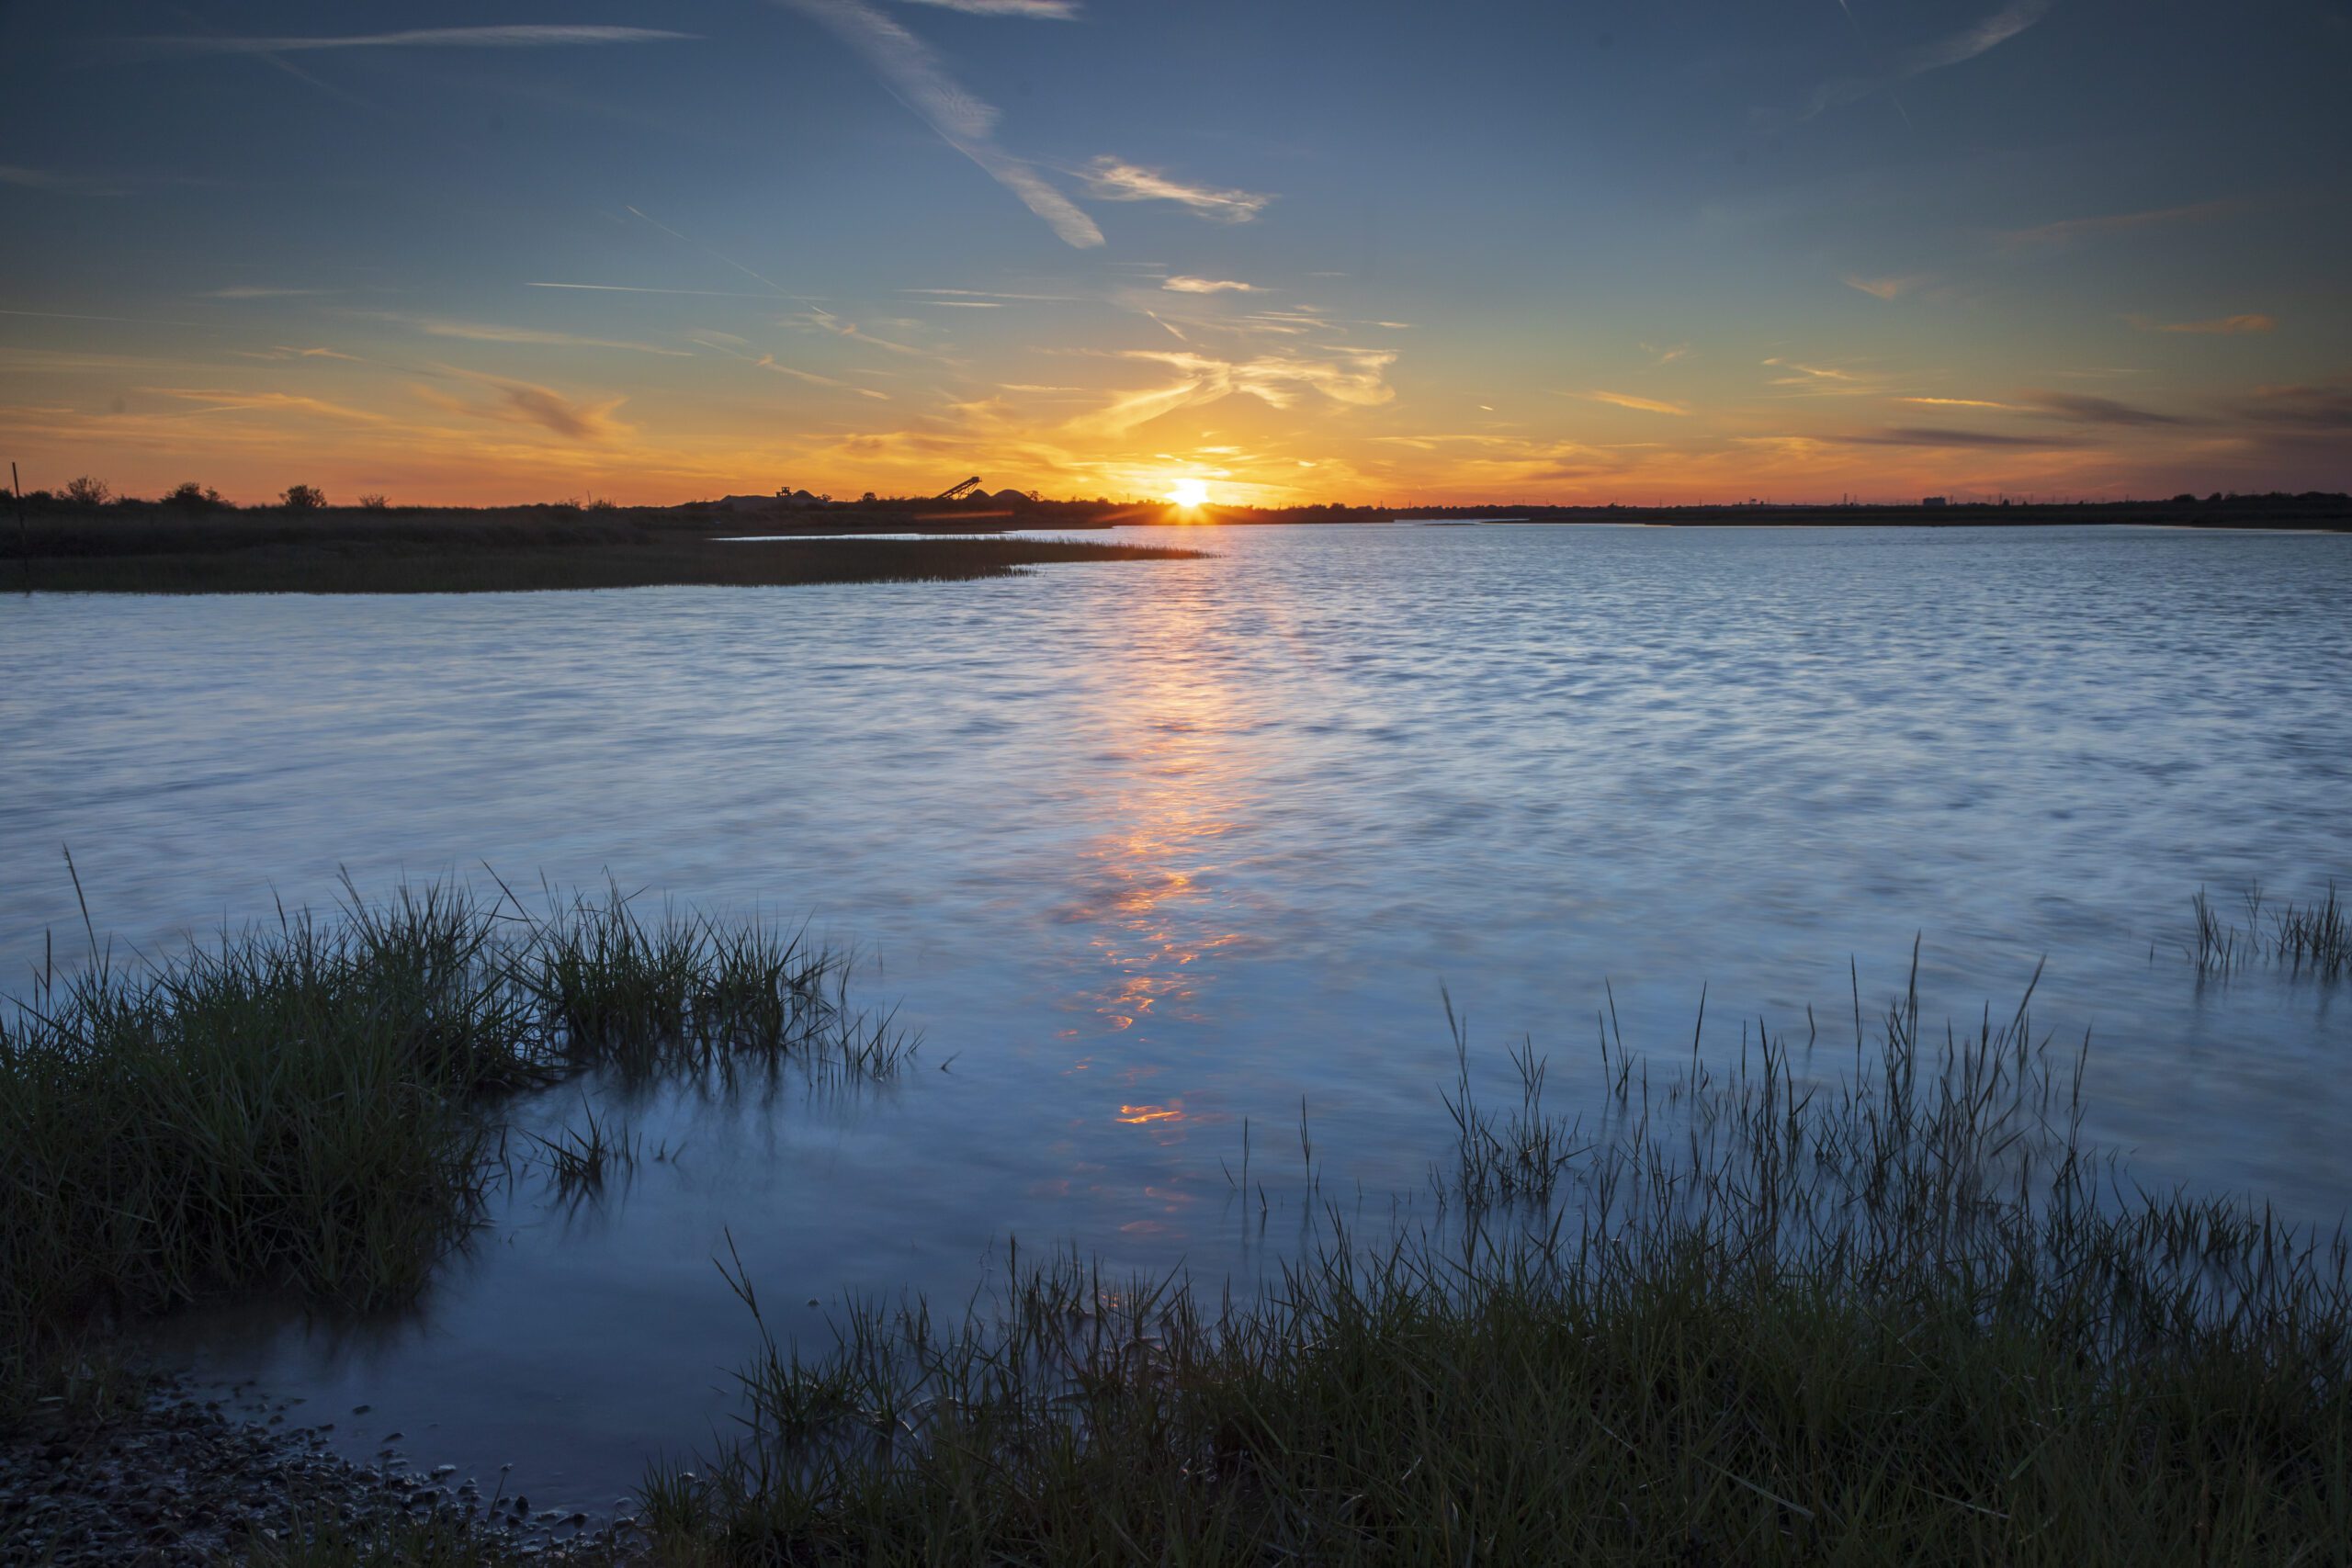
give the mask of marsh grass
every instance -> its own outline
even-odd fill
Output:
[[[1591,1135],[1565,1148],[1459,1112],[1464,1172],[1554,1171],[1560,1201],[1455,1207],[1451,1224],[1367,1238],[1329,1212],[1319,1246],[1254,1298],[1208,1297],[1180,1277],[1114,1281],[1074,1257],[1009,1265],[1001,1291],[936,1318],[923,1303],[854,1305],[829,1347],[803,1353],[777,1340],[738,1260],[726,1270],[758,1326],[760,1350],[742,1374],[741,1434],[694,1471],[659,1467],[645,1483],[646,1517],[669,1562],[931,1562],[2323,1563],[2352,1539],[2352,1324],[2343,1236],[2301,1233],[2259,1206],[2143,1191],[2081,1137],[2083,1055],[2033,1035],[2026,1010],[1928,1035],[1913,988],[1888,1006],[1871,1047],[1833,1065],[1767,1034],[1724,1073],[1692,1059],[1658,1077],[1603,1056]],[[1529,1127],[1541,1066],[1521,1055]]]
[[[1518,1108],[1498,1115],[1478,1105],[1474,1092],[1467,1018],[1457,1015],[1449,993],[1442,998],[1458,1061],[1455,1089],[1442,1096],[1456,1134],[1456,1162],[1451,1183],[1442,1172],[1432,1172],[1432,1186],[1442,1198],[1453,1198],[1474,1209],[1516,1202],[1547,1203],[1552,1199],[1561,1172],[1579,1155],[1579,1122],[1547,1112],[1543,1102],[1548,1061],[1536,1055],[1532,1039],[1525,1039],[1507,1053],[1521,1092]]]
[[[2334,980],[2352,971],[2352,921],[2331,882],[2324,896],[2303,907],[2290,901],[2269,907],[2257,882],[2241,893],[2239,903],[2247,923],[2242,928],[2212,903],[2202,887],[2193,897],[2194,940],[2186,953],[2201,975],[2228,976],[2254,964],[2267,963],[2284,966],[2291,972]]]
[[[850,1003],[846,956],[758,918],[731,923],[669,909],[650,917],[616,888],[601,900],[546,893],[543,908],[446,884],[407,888],[370,904],[347,886],[345,907],[331,919],[281,909],[274,925],[222,933],[160,960],[119,958],[84,917],[90,957],[75,968],[47,959],[28,994],[0,1007],[0,1418],[48,1396],[85,1330],[225,1291],[288,1285],[322,1299],[373,1305],[407,1297],[473,1228],[508,1145],[497,1110],[504,1096],[594,1067],[635,1075],[684,1066],[735,1073],[791,1068],[831,1082],[890,1076],[918,1044],[888,1014],[865,1014]],[[559,1190],[585,1194],[637,1156],[635,1140],[590,1107],[584,1124],[537,1140]]]

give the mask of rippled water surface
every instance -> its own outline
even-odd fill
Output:
[[[2303,897],[2352,874],[2352,538],[2149,530],[1741,530],[1405,526],[1217,531],[1208,561],[1058,565],[1028,579],[963,583],[388,598],[34,598],[0,609],[0,961],[14,989],[49,930],[80,942],[59,846],[71,845],[100,928],[149,948],[294,903],[451,872],[638,887],[702,908],[799,916],[870,955],[861,987],[926,1035],[916,1073],[858,1093],[611,1097],[647,1142],[685,1148],[593,1203],[564,1206],[527,1178],[500,1194],[491,1226],[414,1314],[358,1325],[244,1312],[182,1326],[202,1367],[304,1395],[357,1454],[398,1427],[410,1451],[487,1476],[511,1460],[536,1498],[606,1505],[636,1482],[644,1455],[707,1443],[751,1327],[710,1264],[730,1235],[787,1328],[821,1329],[818,1302],[916,1288],[961,1299],[1005,1239],[1073,1243],[1118,1265],[1247,1277],[1298,1234],[1302,1098],[1325,1197],[1388,1214],[1447,1153],[1445,985],[1487,1051],[1526,1034],[1555,1053],[1555,1097],[1580,1094],[1606,976],[1629,1040],[1687,1054],[1705,982],[1703,1050],[1731,1055],[1758,1023],[1851,1051],[1850,957],[1871,1010],[1901,985],[1916,933],[1929,1016],[2007,1008],[2046,953],[2039,1025],[2091,1044],[2092,1132],[2132,1149],[2143,1179],[2262,1190],[2297,1213],[2334,1218],[2352,1193],[2352,1021],[2336,988],[2268,973],[2200,986],[2179,954],[2196,887]],[[1232,1190],[1247,1116],[1273,1218]],[[528,1111],[551,1123],[604,1090],[592,1082]]]

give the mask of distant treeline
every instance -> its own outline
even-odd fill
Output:
[[[1934,525],[2145,524],[2225,527],[2352,529],[2352,494],[2310,491],[2299,493],[2178,495],[2169,499],[2064,502],[1931,502],[1905,504],[1734,503],[1646,506],[1487,503],[1406,507],[1328,504],[1284,508],[1216,507],[1217,521],[1241,523],[1299,523],[1378,521],[1398,518],[1497,522],[1634,523],[1665,525]]]
[[[1634,523],[1660,525],[1933,525],[2146,524],[2214,527],[2352,530],[2352,495],[2327,491],[2178,494],[2168,499],[2056,502],[1922,500],[1916,503],[1702,503],[1645,506],[1492,502],[1429,505],[1337,502],[1271,507],[1214,504],[1181,512],[1164,500],[1056,499],[1006,490],[952,500],[865,495],[853,502],[807,496],[757,508],[715,499],[658,506],[625,506],[606,498],[573,497],[544,502],[479,507],[394,505],[383,493],[360,494],[353,505],[335,505],[318,486],[292,484],[269,503],[241,506],[209,487],[187,480],[154,500],[119,495],[104,480],[84,476],[55,491],[36,489],[22,495],[19,509],[62,522],[72,518],[200,519],[232,513],[288,516],[311,528],[335,521],[383,521],[386,514],[558,524],[575,519],[628,520],[640,526],[738,526],[764,533],[887,531],[985,532],[1009,527],[1100,527],[1182,520],[1227,525],[1389,522],[1402,518],[1508,523]]]

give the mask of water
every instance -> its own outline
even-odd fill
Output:
[[[751,1327],[711,1265],[732,1238],[783,1329],[822,1334],[820,1303],[914,1288],[960,1301],[1004,1241],[1074,1244],[1119,1266],[1250,1279],[1301,1234],[1301,1098],[1327,1201],[1410,1214],[1451,1144],[1436,1091],[1453,1074],[1438,987],[1447,985],[1490,1056],[1522,1033],[1551,1048],[1563,1108],[1585,1091],[1605,976],[1630,1040],[1663,1055],[1689,1051],[1702,982],[1710,987],[1702,1050],[1732,1056],[1758,1015],[1803,1040],[1812,1008],[1829,1071],[1851,1050],[1850,956],[1871,1011],[1901,985],[1916,933],[1929,1018],[2008,1006],[2045,953],[2040,1026],[2092,1043],[2093,1134],[2132,1149],[2143,1179],[2263,1191],[2293,1213],[2334,1219],[2352,1184],[2344,995],[2267,974],[2201,986],[2178,954],[2197,886],[2303,897],[2351,874],[2352,538],[2143,530],[1710,530],[1397,526],[1168,532],[1217,559],[1066,565],[988,582],[413,598],[36,598],[0,608],[0,964],[12,976],[81,925],[57,849],[70,843],[101,929],[151,948],[293,901],[331,902],[339,867],[368,890],[449,872],[641,887],[701,907],[802,916],[869,954],[863,987],[928,1037],[904,1082],[842,1096],[711,1097],[677,1088],[621,1109],[649,1146],[684,1147],[592,1203],[567,1207],[526,1176],[498,1196],[492,1225],[413,1313],[361,1325],[248,1307],[181,1324],[175,1342],[210,1376],[261,1376],[362,1457],[396,1427],[413,1456],[491,1478],[506,1461],[537,1506],[609,1506],[653,1453],[708,1443]],[[1232,1190],[1247,1116],[1271,1216]],[[590,1082],[527,1111],[550,1125],[605,1089]]]

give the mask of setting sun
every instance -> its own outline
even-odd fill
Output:
[[[1178,507],[1193,508],[1205,504],[1209,499],[1205,483],[1200,479],[1188,478],[1175,480],[1165,498]]]

